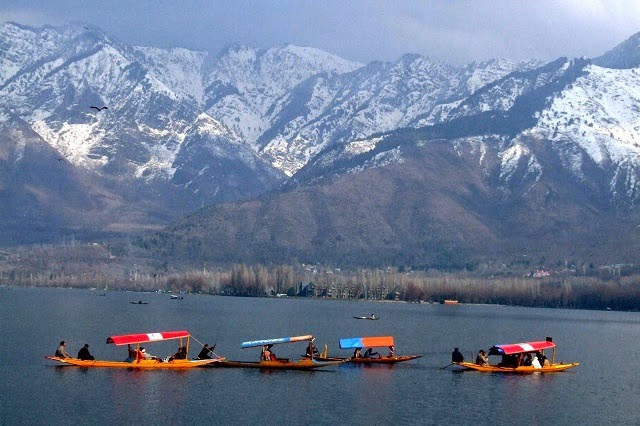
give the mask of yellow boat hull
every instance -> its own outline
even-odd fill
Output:
[[[123,361],[87,360],[82,360],[74,358],[61,358],[53,356],[46,356],[47,359],[64,364],[88,368],[122,368],[145,369],[186,369],[208,365],[224,360],[224,358],[198,360],[178,359],[168,362],[162,362],[158,360],[143,360],[131,362]]]
[[[578,366],[580,363],[558,363],[538,368],[531,366],[505,367],[494,365],[490,365],[482,366],[474,363],[466,362],[458,362],[453,364],[455,364],[464,368],[464,369],[484,372],[503,373],[529,374],[534,373],[549,373],[563,371]]]
[[[248,362],[244,361],[221,361],[212,365],[215,367],[240,368],[257,368],[267,370],[309,370],[326,367],[343,363],[344,360],[324,362],[319,362],[309,359],[302,359],[294,362],[285,360]]]

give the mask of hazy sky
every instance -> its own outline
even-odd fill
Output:
[[[558,57],[598,56],[640,31],[640,0],[438,0],[327,0],[321,1],[299,0],[181,0],[3,0],[0,5],[0,21],[13,21],[27,25],[39,26],[47,24],[57,25],[67,22],[82,22],[100,27],[109,34],[127,43],[147,46],[176,47],[217,52],[230,44],[243,44],[265,48],[288,43],[319,48],[352,60],[367,62],[375,60],[392,61],[407,53],[416,53],[456,65],[491,58],[525,59],[533,57],[549,61]]]

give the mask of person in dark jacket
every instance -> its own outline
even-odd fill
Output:
[[[208,344],[205,344],[203,348],[200,352],[197,358],[200,359],[212,359],[212,356],[211,358],[210,354],[213,350],[215,347],[215,345],[214,344],[214,348],[210,348]]]
[[[373,350],[372,348],[368,348],[365,352],[363,356],[365,358],[375,358],[373,357],[381,358],[381,355],[377,352],[373,352]]]
[[[94,360],[95,358],[90,354],[89,349],[89,345],[85,343],[84,347],[79,350],[77,358],[81,360]]]
[[[169,360],[170,362],[174,360],[175,359],[186,359],[187,357],[187,350],[186,346],[181,346],[183,347],[179,347],[177,352],[169,358]]]
[[[452,353],[451,357],[452,363],[461,362],[462,362],[464,361],[464,357],[457,347],[456,347]]]

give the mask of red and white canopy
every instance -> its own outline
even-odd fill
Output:
[[[181,330],[183,331],[174,331],[151,333],[134,334],[114,336],[108,337],[106,343],[112,343],[116,345],[134,344],[141,343],[175,339],[189,337],[190,335],[187,331]]]
[[[511,355],[512,354],[532,352],[555,348],[555,343],[548,341],[539,341],[537,342],[533,342],[510,344],[496,345],[490,349],[489,354]]]

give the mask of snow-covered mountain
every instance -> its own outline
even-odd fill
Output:
[[[0,28],[0,112],[0,124],[12,129],[18,121],[33,134],[24,141],[40,141],[76,172],[104,182],[110,189],[127,194],[122,204],[143,198],[162,208],[164,220],[201,206],[255,197],[288,182],[284,189],[403,162],[407,157],[406,144],[426,144],[435,139],[449,140],[461,156],[471,156],[489,181],[506,194],[526,190],[561,169],[578,182],[605,190],[607,199],[633,206],[640,196],[638,187],[640,115],[638,111],[640,46],[638,34],[594,60],[560,58],[554,62],[494,60],[455,67],[417,55],[406,55],[393,62],[355,63],[314,48],[289,45],[264,50],[235,45],[218,54],[126,45],[95,27],[76,25],[34,28],[8,22]],[[552,154],[557,163],[542,157]]]

